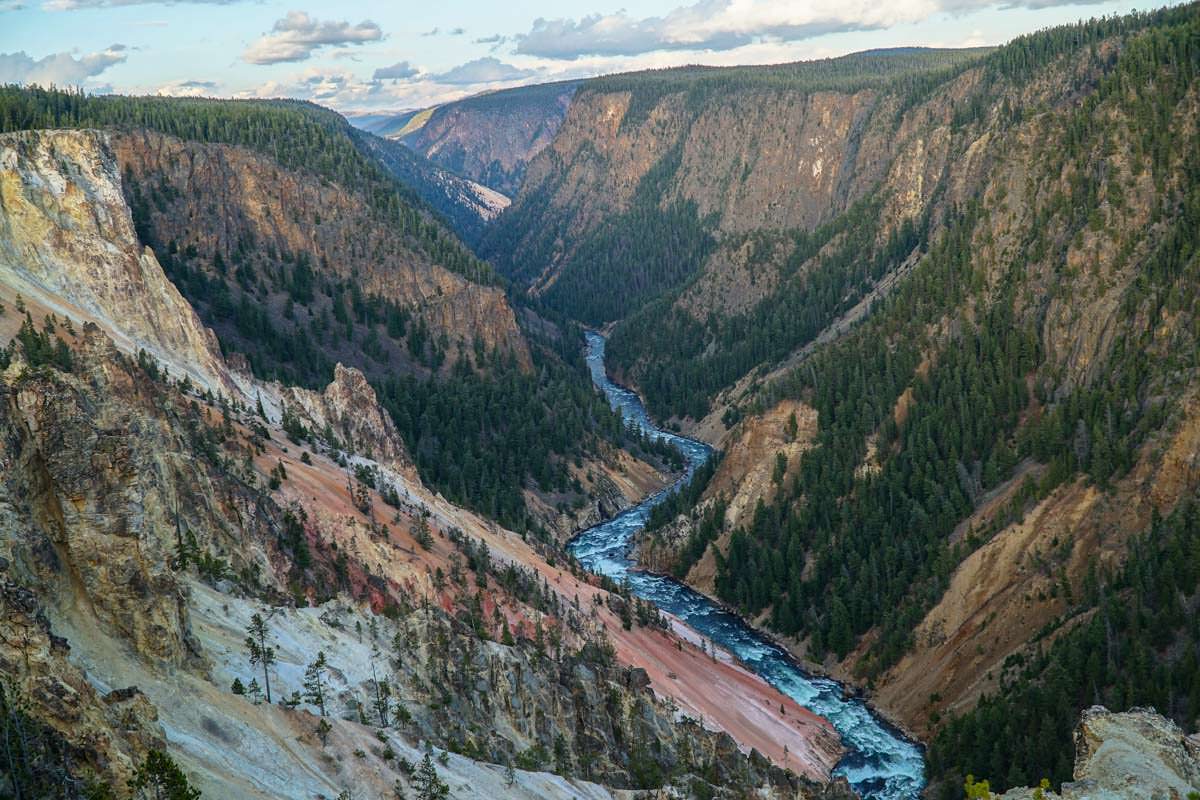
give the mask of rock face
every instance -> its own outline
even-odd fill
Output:
[[[692,204],[695,216],[714,232],[718,244],[706,263],[690,265],[692,270],[705,276],[686,303],[702,320],[707,310],[731,310],[751,304],[771,282],[770,270],[746,269],[735,286],[729,285],[730,271],[744,259],[745,235],[811,230],[829,221],[868,195],[903,188],[894,200],[893,225],[920,212],[947,163],[950,141],[944,129],[964,88],[953,84],[922,108],[902,113],[896,97],[873,89],[849,93],[729,86],[694,101],[683,87],[638,98],[633,91],[581,86],[554,141],[531,162],[522,189],[491,235],[498,256],[537,293],[547,289],[609,219],[629,209],[640,186],[650,179],[657,181],[656,201],[661,209],[676,203]],[[766,272],[766,287],[756,286],[755,272]],[[770,261],[777,264],[788,256],[784,246]]]
[[[1076,758],[1072,782],[1063,784],[1060,793],[1045,791],[1040,795],[1048,800],[1155,800],[1163,798],[1182,800],[1200,792],[1200,736],[1187,736],[1173,723],[1150,709],[1136,708],[1124,713],[1114,713],[1101,706],[1094,706],[1084,712],[1075,734]],[[1011,789],[997,800],[1031,800],[1039,796],[1033,789]]]
[[[5,553],[6,565],[0,572],[0,673],[5,677],[4,695],[7,703],[26,702],[23,711],[45,729],[40,736],[52,741],[74,767],[121,785],[131,776],[135,764],[148,748],[165,746],[157,721],[157,710],[136,687],[104,693],[90,683],[86,674],[69,661],[70,644],[54,634],[39,595],[5,573],[13,564],[13,542],[0,540],[0,553]],[[31,725],[23,732],[32,740],[36,734]],[[64,777],[60,772],[53,777],[56,786]],[[5,779],[0,775],[0,787],[9,788]],[[14,689],[21,691],[18,697],[13,696]]]
[[[445,268],[412,246],[356,192],[284,169],[270,159],[239,147],[183,141],[144,131],[117,136],[112,143],[133,205],[145,210],[145,234],[167,250],[172,244],[212,281],[224,282],[232,293],[259,285],[272,296],[266,304],[278,325],[286,326],[282,308],[293,256],[308,253],[314,283],[354,284],[361,293],[389,300],[425,323],[434,342],[445,336],[448,344],[468,353],[477,339],[486,350],[512,356],[526,368],[530,363],[528,347],[502,289],[479,285]],[[338,353],[342,360],[364,369],[377,369],[358,346]],[[318,293],[309,304],[314,316],[330,312]]]
[[[111,136],[95,131],[32,131],[0,135],[0,275],[8,285],[55,308],[71,304],[109,330],[118,332],[128,350],[142,348],[201,384],[214,389],[228,388],[217,341],[162,271],[153,253],[139,244],[122,191],[120,173],[111,152]]]
[[[603,216],[625,209],[643,176],[674,148],[680,148],[679,165],[661,196],[664,204],[676,199],[695,200],[699,217],[717,214],[721,230],[737,233],[755,229],[812,228],[844,209],[881,178],[888,163],[888,148],[878,129],[887,110],[873,91],[847,95],[753,90],[724,92],[697,112],[690,109],[681,94],[667,94],[638,122],[626,122],[632,98],[630,92],[603,92],[584,88],[579,91],[555,140],[531,165],[514,211],[539,193],[552,192],[549,208],[573,214],[583,233]]]
[[[11,504],[9,530],[19,531],[36,559],[29,567],[62,607],[84,607],[105,630],[126,641],[143,657],[178,666],[198,658],[191,641],[183,594],[171,566],[181,535],[190,530],[203,550],[229,554],[239,569],[262,557],[241,536],[264,521],[262,515],[244,507],[247,497],[215,474],[215,464],[195,460],[183,419],[162,413],[154,404],[162,401],[162,391],[115,349],[106,335],[90,325],[76,347],[74,375],[50,369],[31,370],[18,358],[4,374],[0,424],[5,432],[5,492]]]
[[[553,140],[577,86],[575,81],[503,90],[484,94],[439,106],[411,123],[396,136],[408,146],[435,163],[510,197],[516,194],[522,184],[527,164]]]

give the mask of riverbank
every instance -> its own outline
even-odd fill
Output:
[[[567,548],[588,569],[629,584],[635,594],[654,603],[697,634],[717,643],[747,670],[817,716],[827,719],[841,736],[847,752],[833,772],[846,778],[854,789],[867,800],[915,800],[924,786],[924,762],[922,749],[856,697],[847,697],[840,682],[807,674],[788,650],[717,602],[674,579],[641,571],[631,556],[632,543],[647,521],[651,508],[663,501],[671,489],[653,494],[637,506],[574,537]],[[589,331],[587,361],[594,381],[623,416],[648,434],[675,443],[689,462],[688,476],[715,452],[711,446],[655,427],[636,393],[612,383],[604,369],[604,338]]]

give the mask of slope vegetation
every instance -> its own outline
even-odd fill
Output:
[[[548,301],[596,324],[617,319],[609,351],[625,378],[641,389],[653,410],[726,447],[730,455],[688,508],[648,545],[655,559],[788,637],[795,651],[825,669],[874,685],[878,701],[911,728],[935,738],[931,759],[937,789],[957,797],[966,772],[987,775],[998,788],[1070,777],[1070,726],[1091,702],[1152,703],[1189,726],[1194,716],[1195,662],[1187,613],[1195,601],[1195,575],[1172,566],[1193,543],[1196,470],[1198,167],[1197,7],[1193,5],[1045,30],[988,53],[942,54],[868,54],[820,67],[833,73],[789,88],[786,69],[746,70],[722,85],[719,72],[696,70],[606,79],[581,89],[555,144],[541,154],[491,242],[502,268]],[[836,75],[857,58],[909,60],[889,78]],[[663,228],[681,215],[695,231],[676,240]],[[600,284],[621,287],[615,300],[596,291]]]

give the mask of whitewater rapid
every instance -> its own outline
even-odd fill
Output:
[[[847,752],[833,774],[844,776],[864,800],[915,800],[924,786],[924,762],[922,749],[876,715],[861,699],[845,697],[842,686],[834,680],[807,675],[792,657],[742,620],[705,596],[671,578],[640,571],[630,555],[635,535],[645,526],[651,510],[691,477],[694,471],[715,453],[709,445],[659,429],[652,423],[638,395],[608,380],[604,362],[605,338],[592,331],[586,333],[587,361],[593,381],[625,419],[651,437],[672,443],[686,456],[687,472],[677,482],[609,520],[577,534],[568,545],[569,551],[589,570],[629,584],[634,593],[684,621],[691,628],[734,654],[746,667],[803,706],[828,719],[841,736]]]

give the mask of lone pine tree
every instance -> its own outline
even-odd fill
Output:
[[[262,665],[266,698],[268,703],[272,703],[269,675],[269,667],[275,663],[275,652],[273,647],[268,644],[269,630],[266,620],[259,613],[255,613],[246,629],[248,634],[245,643],[251,665]]]

